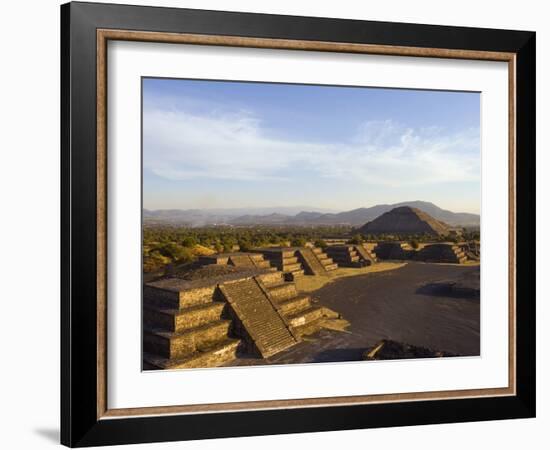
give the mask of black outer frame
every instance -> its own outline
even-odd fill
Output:
[[[288,16],[73,2],[61,6],[61,340],[61,444],[73,447],[306,432],[534,417],[536,408],[535,389],[535,99],[535,32]],[[97,28],[322,41],[504,52],[516,53],[516,155],[517,323],[516,396],[475,398],[271,410],[108,419],[97,419],[97,313],[96,142],[96,32]]]

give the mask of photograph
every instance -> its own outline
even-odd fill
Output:
[[[141,77],[142,209],[142,367],[144,371],[247,366],[380,361],[426,358],[480,357],[480,293],[481,139],[480,92],[243,81]]]
[[[516,8],[503,15],[456,7],[452,15],[415,5],[416,17],[385,5],[386,13],[339,6],[325,11],[287,6],[198,9],[204,5],[134,5],[74,2],[61,5],[55,47],[59,61],[60,127],[38,120],[36,133],[16,132],[15,150],[23,137],[32,137],[43,159],[45,131],[59,133],[61,158],[52,158],[60,175],[59,276],[46,276],[59,282],[58,319],[30,312],[24,316],[48,326],[59,322],[59,359],[50,353],[51,341],[37,354],[58,365],[50,373],[60,393],[59,441],[69,447],[187,442],[192,446],[206,439],[276,443],[352,432],[357,439],[387,445],[389,428],[410,448],[412,432],[425,448],[424,431],[444,427],[435,443],[479,444],[500,435],[500,447],[517,447],[532,424],[537,412],[537,293],[536,198],[537,48],[539,23]],[[37,207],[51,211],[51,194],[43,195],[39,182],[26,184],[30,201],[21,202],[18,189],[7,190],[35,219],[12,221],[19,226],[36,226]],[[18,181],[28,168],[55,181],[55,171],[20,151],[10,152],[27,160],[10,171]],[[57,91],[35,81],[13,91],[24,119],[30,110],[19,94],[37,86],[48,95]],[[450,438],[447,425],[479,428],[480,433],[458,433],[472,442]],[[17,290],[34,280],[25,269],[12,285]],[[27,72],[36,78],[36,58],[27,58]],[[21,55],[48,55],[30,47]],[[35,375],[30,368],[15,373]]]

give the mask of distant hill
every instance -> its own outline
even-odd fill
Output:
[[[445,223],[434,218],[422,210],[408,206],[402,206],[394,208],[362,226],[358,231],[364,234],[418,234],[445,235],[449,233],[450,226]]]
[[[373,220],[396,207],[407,206],[421,210],[436,219],[452,226],[464,226],[479,227],[480,221],[480,215],[468,213],[457,213],[440,208],[433,203],[420,201],[412,201],[393,204],[383,204],[336,213],[330,212],[309,207],[267,208],[211,209],[171,210],[143,211],[144,223],[161,223],[184,224],[191,226],[199,226],[219,224],[223,224],[240,226],[245,225],[300,225],[304,226],[323,225],[347,225],[358,227]]]
[[[285,222],[288,218],[311,213],[304,213],[304,210],[314,209],[309,206],[297,206],[295,207],[248,208],[220,208],[198,209],[173,209],[155,210],[143,209],[143,219],[145,224],[170,224],[185,225],[195,227],[209,225],[218,225],[229,224],[234,220],[240,218],[248,224],[250,221],[254,223],[256,217],[266,217],[266,223],[278,223]],[[320,209],[311,214],[322,215],[332,211],[325,209]]]
[[[402,202],[394,204],[383,204],[336,213],[302,212],[296,215],[287,217],[284,223],[296,225],[343,225],[360,226],[368,222],[373,220],[396,207],[409,206],[425,212],[437,220],[442,221],[453,226],[469,226],[478,227],[480,223],[480,216],[476,214],[466,213],[457,213],[440,208],[433,203],[420,201],[413,201],[409,202]],[[236,218],[230,221],[231,224],[240,225],[261,224],[266,225],[283,223],[280,216],[275,218],[264,215],[249,215]]]

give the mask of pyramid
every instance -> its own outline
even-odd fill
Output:
[[[450,229],[449,225],[437,220],[428,214],[416,208],[405,206],[395,208],[383,214],[374,220],[363,225],[358,231],[364,234],[419,234],[442,235],[448,234]]]

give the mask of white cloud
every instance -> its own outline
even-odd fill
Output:
[[[480,176],[479,129],[470,129],[450,135],[437,128],[412,129],[391,121],[371,121],[364,123],[348,141],[339,144],[296,141],[270,137],[265,131],[260,120],[251,113],[241,112],[230,114],[219,113],[200,115],[172,108],[167,110],[157,105],[147,105],[144,111],[144,166],[160,177],[172,180],[205,179],[245,180],[285,180],[285,170],[303,167],[323,178],[386,186],[409,186],[445,182],[478,181]]]

